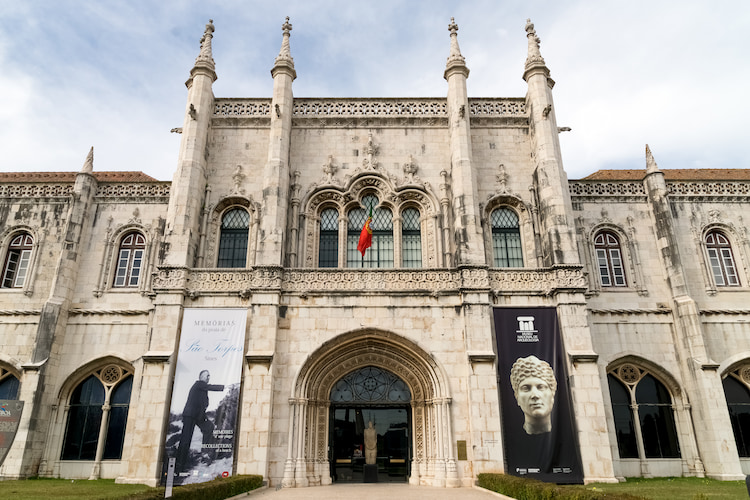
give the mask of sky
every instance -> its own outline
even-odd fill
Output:
[[[556,83],[553,92],[558,126],[573,129],[560,135],[564,168],[572,180],[602,169],[645,169],[644,148],[648,143],[660,168],[750,168],[744,146],[750,141],[746,120],[750,79],[750,4],[747,0],[681,1],[413,0],[291,0],[272,2],[230,0],[109,2],[98,0],[0,0],[0,171],[79,171],[91,146],[95,147],[95,171],[139,170],[160,180],[171,180],[176,167],[180,136],[169,131],[183,124],[187,91],[184,84],[198,54],[199,40],[209,19],[214,19],[213,53],[218,78],[213,87],[215,97],[272,97],[271,69],[281,44],[281,26],[288,15],[292,24],[291,49],[298,77],[292,86],[295,97],[445,97],[448,88],[443,76],[449,49],[448,23],[455,17],[461,51],[471,72],[467,84],[469,97],[524,97],[527,89],[522,77],[527,52],[526,19],[530,17],[541,40],[541,52]]]

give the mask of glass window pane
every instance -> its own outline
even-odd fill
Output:
[[[338,212],[334,209],[326,209],[321,212],[319,251],[319,267],[338,267]]]
[[[608,375],[608,380],[617,440],[620,458],[638,458],[638,453],[637,444],[629,391],[621,382],[611,375]]]
[[[122,450],[124,441],[133,377],[129,376],[114,389],[110,398],[111,406],[103,455],[103,459],[120,459],[122,455]]]
[[[15,376],[9,375],[0,380],[0,399],[13,400],[17,399],[18,395],[19,381]]]
[[[89,377],[74,390],[71,396],[66,431],[61,458],[65,460],[94,460],[95,458],[102,415],[102,406],[104,402],[104,388],[100,381],[93,375]]]
[[[518,218],[518,215],[512,210],[505,208],[500,208],[491,213],[492,238],[493,250],[493,265],[496,267],[523,267],[523,255]]]
[[[727,401],[730,418],[738,451],[740,457],[750,457],[750,394],[746,386],[731,376],[727,376],[723,381],[723,385]]]

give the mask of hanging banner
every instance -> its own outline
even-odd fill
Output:
[[[508,473],[554,483],[583,483],[583,475],[568,384],[564,355],[555,308],[494,308],[494,316],[498,358],[498,372],[503,421],[504,446]]]
[[[165,448],[162,484],[166,484],[169,459],[174,458],[174,486],[207,481],[219,476],[227,477],[233,474],[232,466],[233,462],[246,324],[247,309],[223,309],[189,308],[184,311]]]
[[[8,400],[0,399],[0,465],[2,465],[7,454],[14,440],[20,420],[24,404],[24,401],[14,400]]]

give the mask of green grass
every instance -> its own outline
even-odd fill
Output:
[[[614,484],[594,483],[585,486],[586,490],[591,490],[609,493],[628,493],[645,497],[652,500],[675,500],[679,499],[692,500],[713,500],[748,499],[748,492],[744,481],[722,481],[689,477],[691,478],[628,478],[626,482]]]
[[[152,489],[146,485],[120,484],[115,484],[114,479],[86,480],[36,478],[23,480],[0,481],[0,497],[15,500],[45,500],[60,499],[113,500],[127,497],[129,495]]]

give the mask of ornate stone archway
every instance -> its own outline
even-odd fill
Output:
[[[413,426],[412,441],[413,454],[409,481],[414,484],[456,487],[459,483],[452,444],[451,399],[445,373],[429,353],[410,340],[389,332],[367,329],[344,334],[325,343],[308,357],[297,376],[289,402],[291,422],[289,428],[287,456],[282,484],[287,488],[332,483],[327,451],[330,398],[331,390],[335,383],[347,374],[363,366],[373,366],[387,370],[398,376],[408,385],[412,395],[411,409]]]

